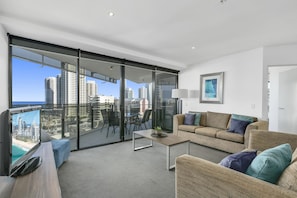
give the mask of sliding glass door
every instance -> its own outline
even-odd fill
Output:
[[[80,71],[82,76],[84,76],[80,86],[85,88],[85,90],[81,90],[81,96],[84,92],[86,94],[80,102],[80,148],[83,148],[101,145],[121,141],[120,134],[120,86],[121,66],[117,64],[105,62],[94,59],[81,57],[80,62]]]
[[[178,75],[165,72],[158,71],[156,72],[156,76],[155,83],[156,81],[155,94],[156,105],[154,121],[155,126],[159,126],[164,130],[170,132],[172,132],[173,128],[173,117],[176,113],[176,100],[172,98],[171,97],[172,89],[175,89],[177,86],[177,76]]]
[[[55,139],[67,138],[71,140],[71,144],[72,150],[77,149],[77,119],[77,85],[76,87],[77,77],[76,73],[77,65],[77,59],[74,57],[67,54],[57,53],[22,47],[12,46],[11,49],[11,82],[12,86],[11,93],[11,107],[33,106],[38,105],[42,106],[41,119],[41,129],[42,133],[46,133]]]
[[[125,102],[124,106],[125,108],[124,112],[125,118],[125,140],[132,138],[132,133],[136,130],[140,130],[152,128],[152,108],[153,98],[152,93],[153,95],[152,89],[153,85],[152,80],[153,72],[150,70],[140,68],[125,66]]]
[[[32,105],[42,105],[41,121],[41,130],[55,139],[68,138],[71,142],[71,150],[77,150],[131,139],[133,131],[147,129],[159,126],[168,131],[172,130],[172,118],[175,113],[175,100],[171,98],[171,89],[176,88],[177,82],[177,71],[167,69],[155,66],[84,51],[13,36],[9,36],[10,44],[10,77],[11,81],[10,100],[10,107],[18,107]]]

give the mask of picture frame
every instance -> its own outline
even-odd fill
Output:
[[[223,102],[223,96],[224,72],[219,72],[215,73],[212,73],[208,74],[200,75],[200,103],[207,103],[222,104]]]

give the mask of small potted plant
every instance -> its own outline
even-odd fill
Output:
[[[163,135],[162,134],[162,130],[161,126],[157,126],[156,128],[155,126],[155,134],[159,136]]]

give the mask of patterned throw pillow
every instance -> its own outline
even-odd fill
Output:
[[[257,155],[257,151],[243,151],[241,152],[240,152],[233,154],[230,155],[221,160],[221,161],[219,164],[226,167],[240,172],[245,173],[247,169],[250,165],[253,160]]]

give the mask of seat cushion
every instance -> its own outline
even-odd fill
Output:
[[[180,130],[194,133],[196,128],[199,128],[199,126],[191,125],[179,125],[178,128],[178,130]]]
[[[218,131],[221,129],[210,127],[199,127],[195,129],[195,133],[201,135],[212,137],[216,137],[217,130]]]
[[[244,143],[244,136],[241,134],[228,132],[224,130],[221,130],[216,133],[216,138],[227,140],[240,143]]]

